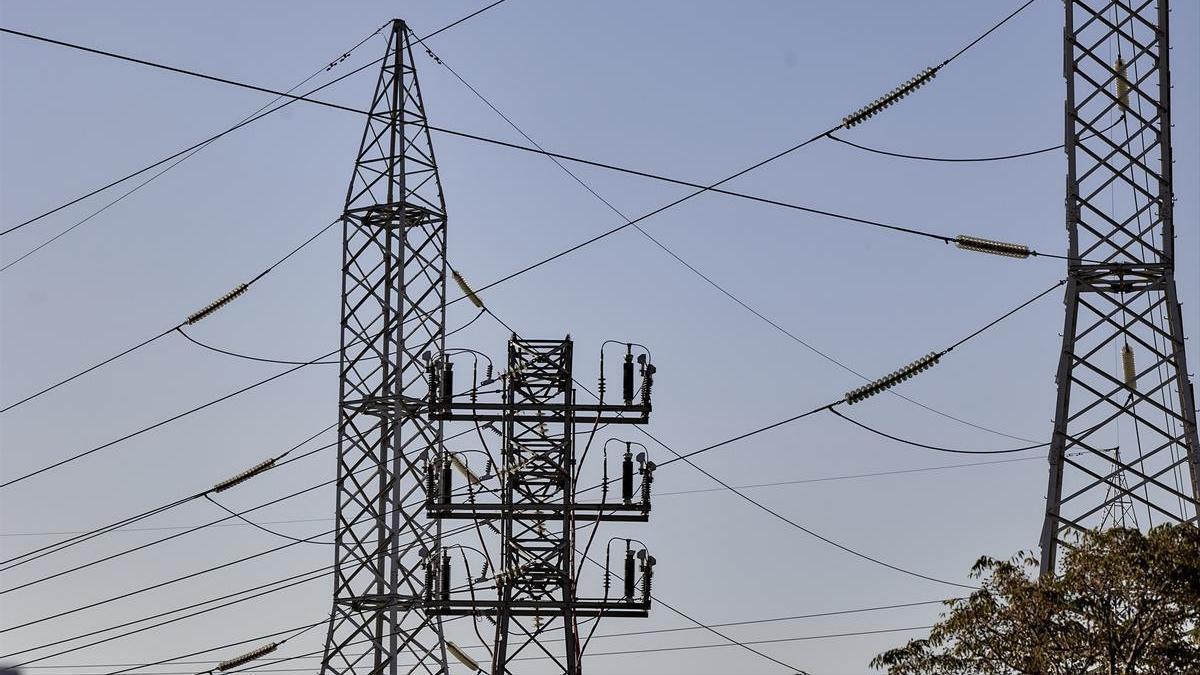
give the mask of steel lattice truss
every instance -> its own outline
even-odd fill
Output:
[[[336,543],[333,603],[322,673],[396,673],[401,659],[406,672],[447,673],[440,617],[427,615],[420,609],[425,593],[422,554],[438,539],[439,522],[422,515],[424,462],[441,446],[442,424],[425,416],[426,382],[423,355],[442,352],[444,339],[446,217],[443,197],[412,56],[412,38],[405,24],[397,19],[393,24],[348,193],[343,219],[343,273]]]
[[[583,670],[579,618],[647,616],[654,559],[643,551],[637,555],[625,539],[624,572],[612,570],[606,544],[603,595],[583,596],[580,592],[578,567],[593,539],[577,548],[577,534],[609,521],[647,521],[654,464],[640,455],[641,490],[634,490],[634,461],[627,442],[620,470],[620,501],[611,501],[606,480],[595,501],[578,501],[575,489],[584,457],[576,457],[576,427],[587,428],[592,438],[601,425],[644,424],[649,418],[653,366],[643,359],[641,387],[636,386],[632,353],[627,353],[623,369],[623,403],[580,404],[576,401],[572,371],[573,344],[572,340],[529,340],[514,336],[509,343],[500,401],[479,400],[472,389],[468,400],[455,400],[453,355],[445,354],[434,362],[431,372],[431,413],[440,420],[468,420],[494,430],[502,437],[501,459],[495,466],[487,447],[488,471],[481,476],[468,469],[463,453],[448,451],[428,469],[428,513],[436,518],[474,521],[481,548],[443,544],[431,558],[427,612],[451,616],[486,617],[495,623],[489,672],[495,675],[512,675],[527,658],[548,660],[538,671],[577,675]],[[484,557],[483,571],[477,579],[468,565],[467,550]],[[454,584],[455,550],[462,554],[462,584]],[[500,556],[491,564],[488,540],[499,539]],[[455,469],[467,475],[467,484],[458,490],[452,485]],[[624,592],[610,594],[612,577],[619,576]],[[605,479],[609,476],[605,443]],[[484,523],[496,534],[485,534]]]
[[[502,501],[507,504],[562,505],[557,514],[546,517],[503,518],[501,560],[510,577],[501,585],[493,673],[509,673],[510,658],[533,651],[526,649],[543,631],[561,629],[565,641],[563,658],[555,665],[568,673],[577,672],[579,655],[575,608],[570,601],[574,594],[574,519],[571,507],[574,497],[570,479],[574,464],[574,436],[571,404],[572,390],[572,342],[568,341],[529,341],[513,339],[508,348],[508,368],[511,383],[504,394],[509,409],[533,413],[516,420],[512,414],[504,424],[505,444],[504,465],[521,467],[504,486]],[[561,611],[540,615],[538,607],[561,606]]]
[[[1053,573],[1061,546],[1069,546],[1081,531],[1114,523],[1142,527],[1165,522],[1197,522],[1200,477],[1194,392],[1187,375],[1182,318],[1174,278],[1174,244],[1167,0],[1067,0],[1065,41],[1067,188],[1067,224],[1070,254],[1063,347],[1057,374],[1058,391],[1045,518],[1041,542],[1043,573]]]

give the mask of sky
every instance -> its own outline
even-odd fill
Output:
[[[977,256],[937,242],[708,193],[644,221],[645,229],[724,288],[808,344],[808,348],[754,317],[631,228],[483,293],[490,308],[527,337],[574,337],[578,378],[594,381],[599,344],[610,339],[648,344],[658,369],[651,432],[678,451],[694,450],[839,398],[862,381],[815,352],[875,377],[954,342],[1064,277],[1064,261]],[[697,182],[716,181],[836,124],[842,117],[952,54],[1017,6],[1014,1],[563,3],[511,0],[431,39],[436,54],[547,149]],[[298,103],[227,136],[0,275],[0,402],[10,403],[167,328],[269,265],[340,214],[362,127],[359,115]],[[733,485],[792,482],[746,492],[808,529],[893,565],[960,584],[979,555],[1005,556],[1037,546],[1046,491],[1044,450],[980,459],[896,445],[824,413],[704,454],[696,463]],[[270,101],[271,96],[4,35],[0,37],[0,224],[8,227],[224,129]],[[945,599],[964,590],[908,576],[852,556],[765,514],[678,462],[658,473],[652,522],[606,526],[603,533],[645,540],[658,560],[655,595],[697,620],[715,624]],[[0,550],[6,558],[204,489],[307,438],[336,419],[337,368],[318,364],[0,491]],[[312,86],[383,55],[378,35],[326,73],[326,65],[395,16],[424,35],[484,5],[480,2],[10,2],[0,4],[0,25],[281,90],[317,72]],[[882,157],[824,140],[730,182],[729,189],[946,234],[972,234],[1064,253],[1064,156],[1056,151],[1008,162],[943,164]],[[1062,3],[1039,0],[908,98],[844,137],[895,152],[961,157],[1017,153],[1062,143]],[[1063,312],[1057,290],[903,384],[902,394],[981,429],[885,395],[853,408],[853,417],[901,437],[962,448],[1004,449],[1049,439]],[[119,437],[286,369],[216,354],[173,335],[0,416],[0,473],[11,478]],[[433,137],[447,201],[450,263],[478,286],[617,225],[617,217],[546,158],[437,134]],[[238,353],[306,361],[337,346],[341,242],[330,231],[192,331],[195,338]],[[0,623],[8,627],[287,543],[249,526],[206,529],[3,596]],[[164,659],[320,620],[328,612],[330,584],[322,579],[208,614],[46,660],[32,674],[88,675]],[[866,632],[862,635],[768,643],[755,648],[811,673],[867,673],[870,657],[921,633],[942,608],[932,605],[722,628],[739,640],[776,640]],[[329,565],[331,546],[305,544],[118,602],[0,634],[0,653],[7,654]],[[1177,278],[1187,333],[1200,331],[1198,255],[1200,6],[1177,2],[1173,13]],[[4,589],[175,533],[224,514],[199,499],[144,522],[0,575]],[[591,673],[784,673],[783,667],[738,647],[588,657]],[[421,54],[416,62],[429,119],[438,126],[516,142],[523,140],[442,66]],[[264,475],[222,498],[228,508],[247,508],[333,478],[336,458],[328,449]],[[583,166],[577,174],[624,213],[639,215],[686,194],[688,189]],[[312,537],[330,529],[334,494],[327,486],[254,512],[289,537]],[[4,265],[123,194],[118,188],[0,238]],[[721,643],[705,630],[595,639],[589,653]],[[450,340],[502,358],[507,331],[485,317]],[[321,92],[324,99],[365,108],[374,73],[354,76]],[[606,620],[599,633],[691,626],[661,605],[646,620]],[[324,632],[318,628],[283,646],[279,657],[319,650]],[[195,672],[211,664],[159,665],[137,673]],[[451,328],[474,316],[462,302],[447,312]],[[252,644],[190,658],[218,660],[246,651]]]

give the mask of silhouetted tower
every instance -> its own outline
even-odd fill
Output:
[[[1053,574],[1061,552],[1080,532],[1120,518],[1132,507],[1141,525],[1175,522],[1197,523],[1200,477],[1194,392],[1186,368],[1183,325],[1174,279],[1175,241],[1173,214],[1168,8],[1167,0],[1067,0],[1064,65],[1067,84],[1065,145],[1068,161],[1066,208],[1070,255],[1062,352],[1057,374],[1058,392],[1041,551],[1042,574]]]
[[[424,553],[436,544],[440,521],[423,517],[425,462],[440,449],[442,424],[426,415],[425,353],[441,353],[444,344],[446,213],[412,55],[412,36],[403,21],[395,20],[392,27],[348,192],[343,219],[340,394],[335,565],[333,607],[321,672],[390,674],[399,672],[446,673],[446,655],[440,618],[421,611],[424,594]]]
[[[648,520],[654,465],[640,444],[610,438],[605,444],[593,443],[597,430],[610,425],[648,423],[654,371],[647,352],[635,353],[635,345],[617,342],[623,349],[621,398],[614,403],[606,400],[603,349],[600,361],[599,403],[576,402],[572,340],[531,340],[513,336],[509,343],[505,372],[479,379],[474,352],[465,355],[475,360],[471,391],[498,381],[501,385],[495,401],[490,397],[451,398],[467,379],[461,366],[455,387],[454,349],[432,362],[430,408],[437,419],[469,422],[499,438],[501,458],[497,463],[486,445],[487,467],[481,474],[468,467],[466,454],[449,450],[429,468],[428,511],[433,518],[464,520],[478,532],[480,549],[472,549],[483,569],[475,576],[463,545],[443,546],[430,558],[427,611],[452,616],[485,617],[495,624],[489,673],[511,675],[529,657],[550,661],[526,667],[525,671],[579,675],[587,636],[581,636],[580,618],[645,617],[650,609],[654,559],[636,539],[611,538],[603,546],[604,563],[588,554],[600,522]],[[604,458],[599,483],[586,489],[578,487],[587,453]],[[580,591],[581,566],[594,562],[596,593],[587,596]],[[483,668],[454,644],[450,652],[469,667]],[[499,539],[499,556],[493,561],[487,541]],[[462,487],[453,485],[456,472],[465,475]],[[463,571],[455,574],[460,555]]]

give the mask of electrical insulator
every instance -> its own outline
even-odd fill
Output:
[[[631,503],[633,495],[633,466],[632,453],[629,451],[627,443],[627,450],[624,454],[622,465],[622,476],[621,480],[622,488],[622,500],[627,506]]]
[[[264,461],[255,466],[213,486],[210,491],[215,493],[219,493],[229,489],[249,479],[270,469],[275,465],[276,459],[272,458]]]
[[[442,601],[449,601],[451,593],[451,562],[449,554],[443,553],[441,561],[441,577],[440,581],[441,597]]]
[[[202,309],[188,316],[186,322],[188,325],[192,325],[212,314],[231,302],[248,290],[248,285],[243,283],[211,303]]]
[[[523,469],[534,461],[535,457],[530,457],[515,463],[511,464],[497,474],[501,480],[505,480]]]
[[[453,380],[454,376],[453,371],[453,361],[446,360],[443,368],[441,384],[441,399],[444,404],[449,405],[452,401],[454,396],[453,385]]]
[[[486,309],[481,299],[465,280],[456,270],[452,270],[452,275],[455,281],[468,299],[479,309]]]
[[[635,589],[636,574],[634,552],[627,547],[624,564],[624,595],[626,599],[632,601]]]
[[[599,360],[599,370],[597,390],[599,400],[603,401],[607,388],[604,370],[604,355],[603,348],[601,348]]]
[[[471,470],[468,465],[464,462],[454,453],[449,453],[450,460],[454,468],[465,477],[470,485],[478,485],[481,481],[480,477]]]
[[[1127,76],[1127,65],[1122,57],[1118,56],[1114,67],[1115,75],[1115,92],[1117,100],[1122,109],[1127,110],[1129,107],[1131,86]]]
[[[435,462],[426,462],[426,493],[429,498],[432,499],[434,495],[439,494],[437,482],[437,468]]]
[[[439,497],[442,504],[449,504],[451,501],[452,489],[452,475],[453,477],[452,463],[448,460],[443,460],[441,471],[441,480]]]
[[[428,397],[430,408],[438,408],[440,402],[438,399],[442,391],[440,380],[441,380],[439,370],[435,365],[429,365]]]
[[[955,244],[960,249],[996,255],[1017,258],[1028,258],[1033,252],[1025,245],[980,238],[967,235],[958,235],[955,239]]]
[[[848,392],[843,399],[846,403],[851,405],[889,389],[938,363],[941,355],[933,352],[884,377]]]
[[[1136,382],[1137,376],[1135,362],[1134,353],[1127,342],[1122,348],[1122,360],[1125,383],[1130,389],[1136,389]]]
[[[218,663],[215,669],[223,672],[242,665],[273,652],[279,647],[278,643],[272,642],[255,649],[240,656]]]
[[[623,365],[623,398],[626,405],[632,405],[634,394],[634,373],[633,358],[631,352],[625,355],[625,359]]]
[[[471,669],[474,672],[481,672],[482,670],[478,663],[468,655],[452,641],[448,641],[444,644],[448,653],[449,653],[464,666]]]
[[[638,556],[643,558],[643,601],[649,603],[652,598],[652,590],[653,568],[656,563],[656,559],[643,549]]]
[[[939,67],[927,68],[904,84],[844,118],[842,126],[847,129],[857,125],[874,116],[883,110],[891,106],[914,91],[927,83],[936,76]]]
[[[653,377],[656,372],[656,366],[647,363],[644,367],[642,386],[641,390],[642,404],[649,409],[651,398],[651,391],[653,383]]]
[[[644,511],[650,510],[651,496],[651,486],[653,479],[653,472],[656,467],[655,463],[651,461],[647,461],[644,467],[641,469],[642,479],[641,491],[642,505]]]
[[[601,489],[601,502],[604,503],[607,501],[607,496],[609,492],[609,478],[607,460],[607,449],[605,449],[605,455],[602,467],[602,480],[600,485]]]
[[[432,599],[435,587],[435,570],[432,556],[424,560],[424,584],[426,597]]]

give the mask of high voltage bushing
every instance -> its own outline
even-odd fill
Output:
[[[961,234],[954,238],[954,245],[966,251],[974,251],[978,253],[989,253],[993,255],[1000,255],[1012,258],[1027,258],[1034,253],[1029,247],[1023,244],[1015,244],[1005,241],[997,241],[993,239],[985,239],[981,237],[975,237],[965,234]]]
[[[884,377],[848,392],[843,399],[847,404],[852,405],[893,387],[932,367],[939,362],[941,354],[934,352],[925,356]]]
[[[230,478],[215,484],[211,490],[212,492],[219,493],[229,489],[258,475],[274,467],[277,459],[271,458],[260,463]]]
[[[927,68],[904,84],[884,96],[877,99],[866,106],[843,118],[843,128],[848,129],[861,123],[874,116],[883,110],[891,106],[928,82],[936,76],[939,67]]]
[[[218,663],[216,670],[223,672],[245,664],[275,651],[280,644],[272,642],[237,657]]]
[[[217,311],[244,293],[248,288],[248,284],[242,283],[227,293],[200,310],[188,316],[186,322],[189,326],[196,323]]]

